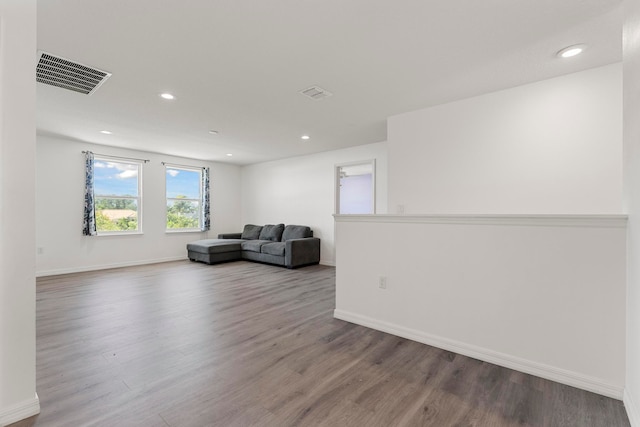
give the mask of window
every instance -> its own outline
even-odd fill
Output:
[[[127,232],[138,232],[142,231],[141,224],[141,163],[134,161],[116,161],[106,158],[102,158],[96,155],[94,165],[94,197],[96,228],[98,234],[120,233]]]
[[[189,168],[177,167],[166,165],[166,207],[167,211],[166,220],[166,229],[169,231],[201,231],[203,228],[203,208],[202,204],[203,196],[203,175],[203,168]]]

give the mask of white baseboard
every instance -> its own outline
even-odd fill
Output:
[[[333,260],[321,259],[319,263],[321,265],[329,266],[334,267],[336,266],[335,260]]]
[[[336,309],[333,314],[335,318],[357,324],[446,350],[515,370],[599,394],[616,399],[623,400],[624,388],[602,382],[602,380],[575,372],[525,359],[469,344],[433,335],[420,331],[393,324],[357,314]]]
[[[103,270],[117,268],[143,265],[182,260],[187,260],[186,256],[180,256],[176,257],[171,257],[165,258],[136,261],[97,265],[65,268],[61,269],[43,270],[36,272],[36,277],[42,277],[67,274]],[[321,260],[319,264],[323,265],[335,267],[335,261],[329,260]]]
[[[624,393],[624,397],[623,401],[630,423],[631,427],[640,427],[640,411],[633,398],[628,388],[625,388]]]
[[[29,399],[9,407],[0,409],[0,426],[5,426],[11,424],[38,414],[40,413],[40,405],[38,396],[36,392],[34,399]]]
[[[116,268],[135,266],[182,260],[187,260],[188,258],[184,256],[171,257],[156,259],[151,259],[108,264],[85,266],[48,270],[36,271],[36,277],[41,277],[58,275],[102,270]]]

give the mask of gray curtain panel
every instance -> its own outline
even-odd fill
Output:
[[[201,231],[209,231],[210,229],[210,171],[208,167],[203,168],[202,177],[202,227]]]
[[[85,188],[83,224],[83,235],[88,236],[93,236],[97,235],[94,196],[94,154],[88,150],[85,154]]]

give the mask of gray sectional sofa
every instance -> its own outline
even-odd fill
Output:
[[[209,264],[242,259],[279,265],[292,268],[313,264],[318,264],[320,260],[320,239],[313,237],[313,233],[310,227],[298,225],[270,224],[262,226],[246,224],[242,233],[231,233],[218,235],[218,239],[208,239],[192,242],[187,245],[188,258],[192,261],[199,261]]]

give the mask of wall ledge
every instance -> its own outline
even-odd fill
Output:
[[[4,409],[0,409],[0,426],[8,425],[36,415],[40,413],[40,407],[38,395],[36,393],[34,398],[23,401]]]
[[[626,228],[628,216],[623,214],[599,215],[549,214],[494,214],[490,215],[478,214],[442,214],[400,215],[390,214],[368,215],[342,215],[334,214],[335,222],[395,223],[453,224],[514,226],[579,227],[608,228]]]
[[[624,404],[630,423],[631,427],[640,427],[640,411],[636,405],[631,393],[629,389],[625,387],[624,394],[624,401],[623,399]]]
[[[441,337],[376,319],[343,310],[335,309],[334,318],[367,327],[407,339],[453,352],[539,377],[599,394],[616,399],[621,400],[624,392],[623,388],[603,382],[602,380],[575,372],[502,353],[462,342]]]

